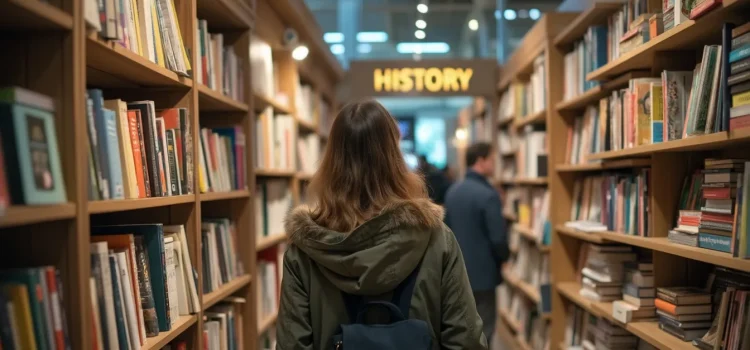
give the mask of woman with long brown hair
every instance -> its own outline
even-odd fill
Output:
[[[403,159],[399,146],[399,131],[394,119],[383,106],[373,100],[346,105],[335,118],[320,167],[310,183],[309,190],[314,206],[296,208],[286,217],[285,228],[291,243],[284,257],[279,316],[277,327],[277,350],[394,348],[427,349],[486,349],[487,345],[471,291],[462,255],[453,234],[443,223],[443,209],[429,201],[423,180],[409,170]],[[392,316],[404,317],[400,323],[384,316],[388,310]],[[369,327],[373,323],[386,323],[388,327]],[[399,343],[401,347],[386,345]],[[351,324],[364,324],[356,328]],[[370,343],[362,342],[365,337]]]

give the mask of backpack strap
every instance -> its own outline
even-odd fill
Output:
[[[391,303],[397,306],[405,318],[408,318],[410,307],[417,276],[420,270],[421,264],[421,259],[415,268],[404,281],[401,282],[393,291]],[[351,323],[356,322],[359,313],[365,305],[364,298],[363,296],[350,294],[342,291],[341,293],[343,298],[344,304]]]

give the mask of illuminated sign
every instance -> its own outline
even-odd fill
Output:
[[[463,68],[443,67],[443,68],[431,67],[427,68],[418,67],[414,68],[377,68],[373,70],[373,87],[376,92],[399,92],[406,93],[414,91],[418,92],[422,92],[426,91],[434,93],[439,92],[465,92],[469,90],[474,71],[472,68]]]

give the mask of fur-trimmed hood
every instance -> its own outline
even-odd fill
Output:
[[[340,289],[348,293],[364,295],[377,295],[390,291],[408,276],[420,261],[434,233],[444,230],[443,208],[425,199],[397,202],[383,209],[380,214],[367,221],[349,233],[334,231],[319,225],[311,218],[311,208],[303,206],[296,208],[285,219],[285,229],[290,238],[291,243],[305,253],[318,264],[323,275]]]

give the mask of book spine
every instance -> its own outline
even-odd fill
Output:
[[[37,294],[28,289],[26,285],[20,284],[11,284],[3,287],[3,289],[8,295],[10,302],[8,306],[9,312],[12,312],[11,323],[11,328],[17,331],[17,337],[13,337],[18,340],[18,347],[21,349],[39,349],[46,346],[46,344],[38,342],[37,331],[35,327],[36,323],[32,316],[33,312],[31,308],[30,294]]]
[[[110,179],[109,184],[111,199],[125,199],[125,194],[123,178],[123,171],[117,129],[116,112],[108,109],[104,109],[104,121],[106,136],[105,140]]]
[[[111,281],[113,293],[115,318],[119,348],[120,349],[129,349],[129,335],[125,319],[121,285],[119,276],[119,269],[117,260],[114,254],[109,255]]]
[[[52,323],[52,328],[54,332],[54,341],[56,349],[66,349],[66,333],[63,326],[60,297],[57,278],[55,269],[51,267],[46,267],[41,269],[47,282],[47,286],[49,297],[49,308],[51,312],[50,316]]]
[[[174,138],[174,134],[173,130],[166,130],[166,152],[168,163],[168,170],[170,174],[169,179],[170,181],[171,191],[173,195],[180,195],[180,185],[178,179],[177,160],[175,156]]]
[[[142,110],[142,125],[146,142],[147,155],[149,159],[148,163],[149,177],[151,183],[152,197],[160,197],[164,196],[162,189],[162,185],[159,170],[159,163],[160,145],[157,140],[155,121],[155,114],[150,105],[146,104]]]
[[[174,325],[179,315],[179,309],[177,285],[175,264],[174,247],[173,248],[174,242],[165,243],[165,262],[166,270],[167,292],[167,296],[169,304],[167,311],[171,321],[170,325]]]
[[[727,237],[723,236],[704,233],[699,233],[699,247],[729,253],[731,253],[731,237]]]
[[[160,179],[162,186],[162,196],[170,196],[172,195],[168,165],[166,142],[166,135],[164,125],[163,118],[155,118],[155,125],[156,141],[159,147],[158,156]]]
[[[733,95],[732,98],[732,107],[737,107],[750,104],[750,91],[749,91],[742,93]]]
[[[732,47],[739,47],[746,44],[750,43],[750,33],[746,33],[732,39],[731,46]]]
[[[183,162],[182,166],[183,176],[183,184],[185,188],[183,193],[190,194],[194,193],[194,170],[193,147],[193,131],[188,109],[181,108],[179,112],[181,136],[181,141],[183,152]]]
[[[130,134],[131,144],[131,149],[125,152],[131,152],[134,166],[136,185],[137,183],[137,198],[146,198],[146,183],[144,178],[143,157],[141,151],[141,146],[139,134],[140,134],[138,127],[138,111],[132,110],[127,111],[128,125],[128,130]]]
[[[750,69],[750,58],[747,58],[742,60],[735,62],[730,65],[730,75],[735,75]]]
[[[119,279],[121,288],[121,294],[123,303],[122,308],[123,308],[125,324],[128,330],[129,342],[130,348],[134,350],[140,349],[140,336],[138,327],[138,323],[135,306],[133,290],[130,277],[128,272],[129,268],[128,259],[126,255],[127,251],[116,252],[115,257],[117,260]]]
[[[750,56],[750,44],[746,44],[731,51],[729,55],[729,62],[732,63],[748,57]]]
[[[103,96],[101,90],[91,89],[89,93],[93,103],[94,119],[93,128],[96,135],[96,144],[101,174],[99,183],[102,199],[106,200],[112,198],[109,182],[110,182],[110,174],[108,154],[106,151],[106,127],[103,104]]]
[[[116,121],[118,137],[118,143],[121,162],[121,166],[123,173],[124,190],[125,198],[131,199],[135,199],[139,198],[139,191],[134,158],[132,150],[133,146],[133,141],[131,138],[132,133],[130,127],[130,120],[127,109],[126,103],[117,99],[113,106],[116,107]]]
[[[95,186],[95,197],[90,199],[100,200],[105,199],[102,190],[101,180],[102,176],[101,165],[99,157],[99,153],[97,135],[95,125],[95,117],[93,100],[89,96],[89,92],[87,92],[87,130],[89,145],[89,157],[94,169],[94,176],[92,177],[90,186]]]
[[[147,198],[152,196],[152,187],[151,180],[149,176],[148,157],[146,150],[146,145],[144,141],[144,136],[142,114],[140,110],[135,110],[136,114],[137,128],[140,150],[141,168],[137,168],[142,173],[145,196]]]
[[[141,298],[141,310],[147,337],[153,337],[159,335],[159,330],[158,319],[156,311],[149,269],[149,257],[145,250],[141,236],[134,236],[134,242],[136,253],[136,263],[138,278],[138,285]]]

